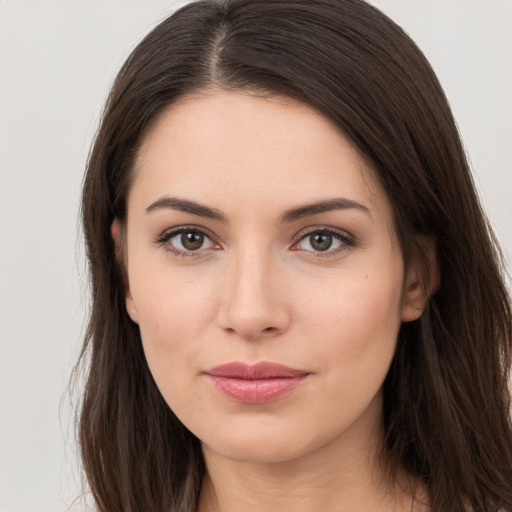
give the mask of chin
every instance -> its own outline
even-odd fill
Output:
[[[330,444],[338,436],[334,434],[325,436],[326,432],[310,432],[297,428],[297,425],[253,425],[244,428],[234,429],[227,431],[216,430],[215,436],[206,436],[202,444],[205,451],[236,461],[259,464],[275,464],[291,462],[304,458]]]
[[[272,440],[270,443],[268,439],[254,439],[254,435],[251,440],[241,443],[231,441],[212,446],[203,444],[203,449],[211,453],[214,452],[218,455],[234,461],[256,464],[276,464],[290,462],[300,458],[306,454],[308,450],[303,447],[285,444],[282,439]]]

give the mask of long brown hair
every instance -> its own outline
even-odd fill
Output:
[[[80,361],[87,365],[88,376],[80,412],[79,435],[85,473],[100,512],[195,511],[205,469],[199,440],[178,421],[159,393],[145,360],[138,328],[126,314],[122,272],[117,263],[110,228],[114,218],[123,219],[134,159],[146,130],[161,112],[180,97],[212,87],[285,95],[308,103],[335,122],[374,167],[393,205],[397,228],[405,261],[421,256],[420,234],[436,240],[441,283],[420,320],[401,325],[395,357],[384,385],[384,426],[386,455],[392,472],[402,464],[426,483],[433,512],[512,510],[512,436],[508,374],[511,364],[511,306],[504,283],[499,250],[476,196],[465,155],[445,94],[425,57],[404,31],[375,8],[359,0],[204,0],[186,5],[157,26],[133,51],[118,75],[109,96],[99,130],[90,155],[83,187],[82,214],[92,289],[92,309]]]

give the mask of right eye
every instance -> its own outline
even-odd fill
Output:
[[[166,232],[155,241],[171,253],[183,256],[194,256],[206,250],[215,250],[220,247],[204,232],[196,228],[179,228]]]

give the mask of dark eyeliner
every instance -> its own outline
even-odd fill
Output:
[[[173,228],[166,230],[156,238],[153,242],[157,245],[161,247],[166,251],[176,256],[189,257],[195,257],[204,256],[203,251],[184,251],[176,248],[168,243],[174,237],[188,231],[191,231],[200,233],[210,240],[212,243],[216,243],[214,238],[207,232],[203,229],[195,226],[180,226],[182,227]]]
[[[294,246],[298,244],[303,240],[314,234],[329,234],[334,238],[342,242],[342,246],[334,250],[318,251],[310,251],[302,250],[302,252],[307,252],[316,257],[327,257],[332,256],[342,251],[357,246],[354,237],[343,231],[332,228],[326,227],[324,228],[312,228],[301,234],[294,243]]]

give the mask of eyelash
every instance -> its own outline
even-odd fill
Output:
[[[312,228],[304,233],[302,233],[299,239],[294,243],[292,247],[296,247],[299,243],[315,234],[326,234],[331,236],[342,244],[337,248],[333,249],[328,249],[324,251],[313,251],[297,249],[299,251],[311,253],[312,256],[317,257],[329,257],[337,254],[354,246],[355,246],[355,242],[354,238],[345,232],[331,228],[322,227],[324,228]]]
[[[179,228],[168,230],[161,234],[155,241],[156,244],[162,247],[173,255],[185,257],[199,257],[204,250],[191,251],[181,250],[168,243],[171,239],[184,233],[196,233],[202,235],[212,243],[217,244],[213,236],[203,229],[193,226],[184,226]]]
[[[303,241],[315,234],[319,234],[328,235],[342,243],[338,248],[319,251],[300,249],[291,249],[297,251],[310,253],[315,257],[328,257],[355,246],[355,241],[353,237],[342,231],[324,227],[322,228],[313,228],[304,233],[293,243],[292,248],[295,247]],[[196,233],[202,235],[213,244],[218,244],[213,236],[202,228],[191,226],[185,226],[166,231],[159,236],[154,242],[165,250],[176,256],[187,257],[200,257],[205,249],[199,249],[195,251],[178,249],[168,242],[173,238],[187,232]]]

